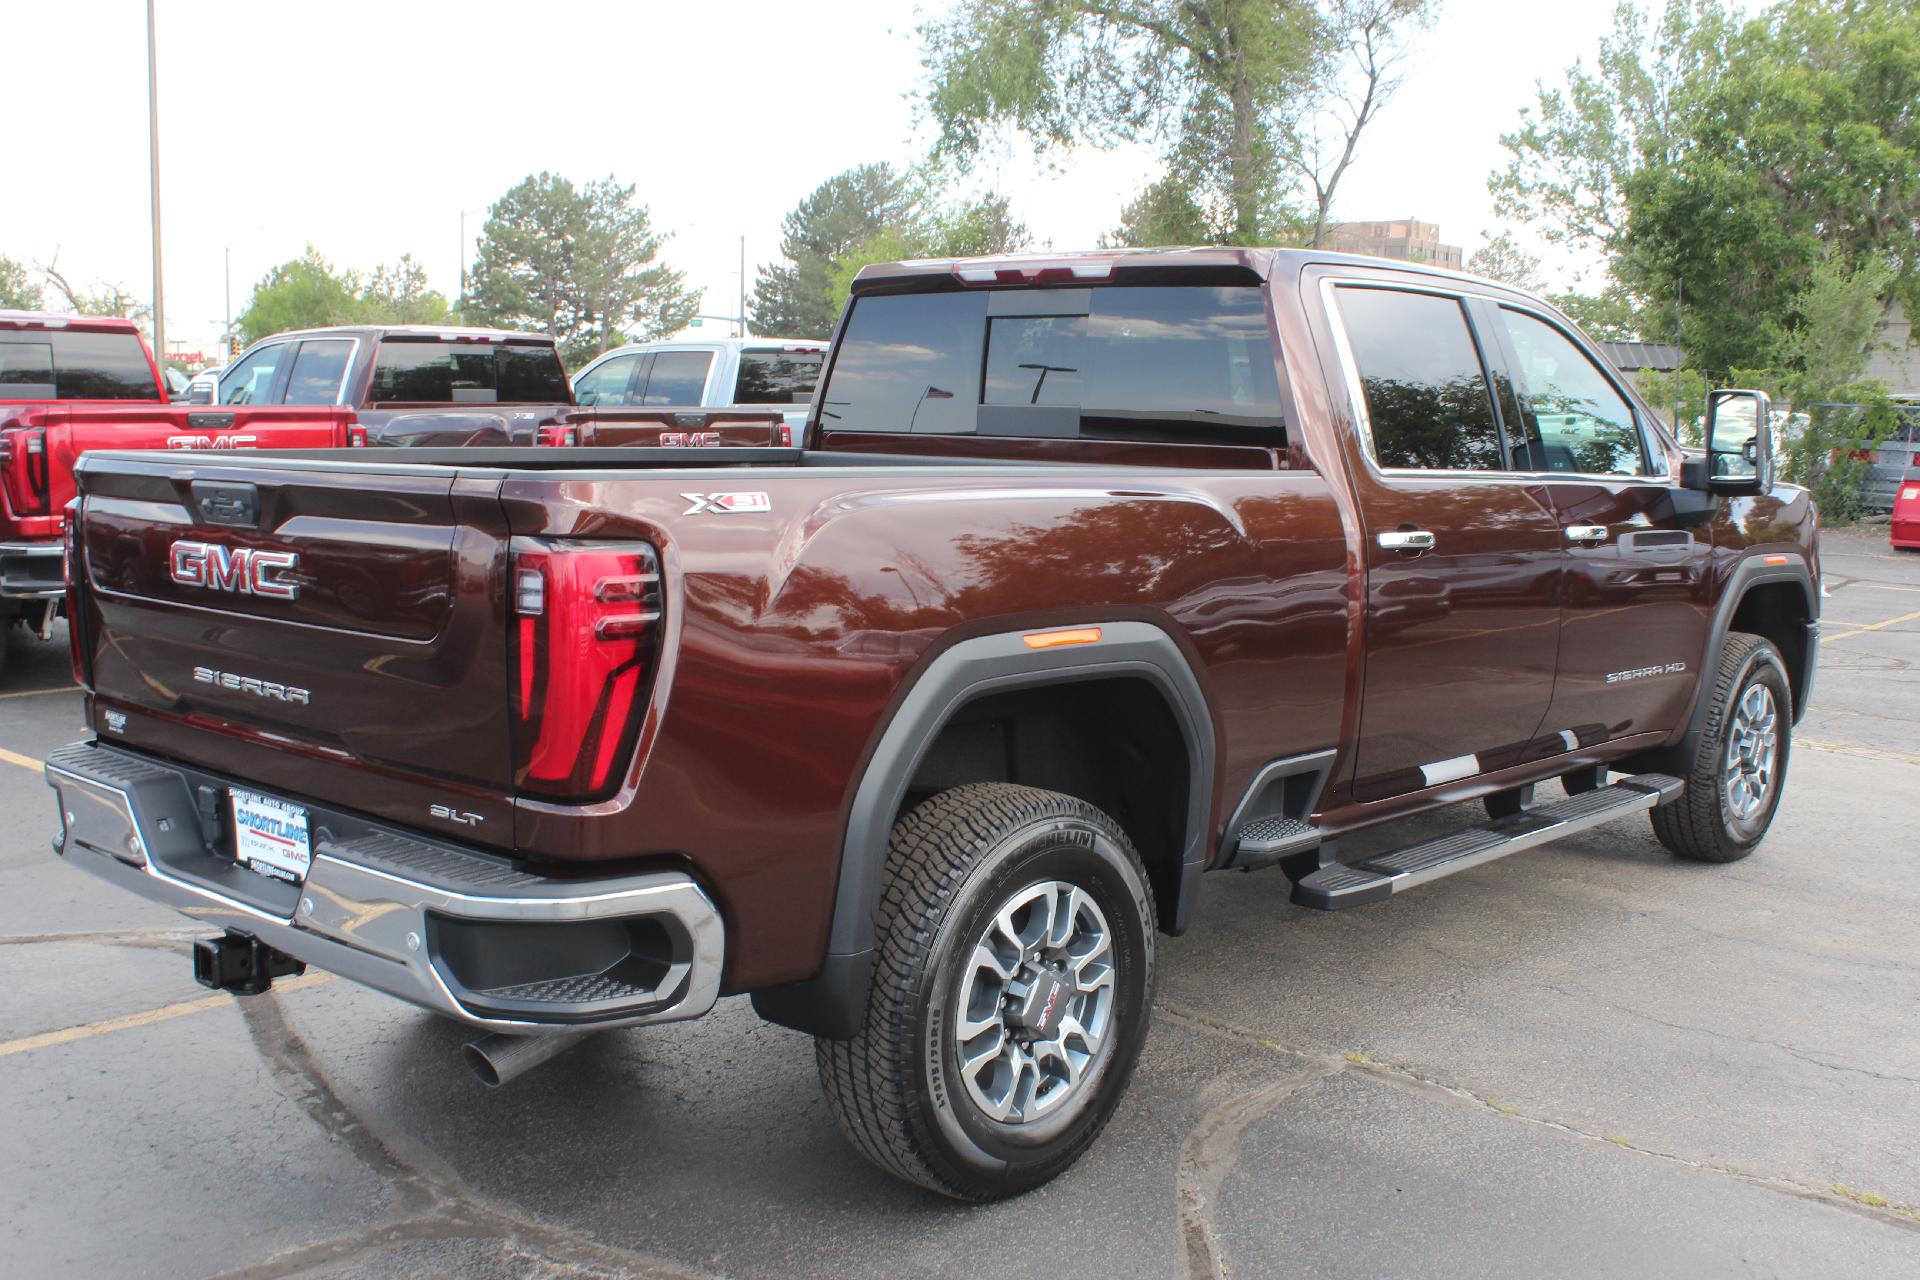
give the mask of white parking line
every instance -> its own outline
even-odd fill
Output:
[[[0,700],[21,698],[66,693],[78,694],[83,691],[77,686],[66,686],[62,687],[28,690],[0,694]]]

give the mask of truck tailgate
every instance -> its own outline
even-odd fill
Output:
[[[362,464],[349,471],[261,456],[125,455],[82,464],[77,538],[87,589],[81,594],[77,640],[92,666],[94,726],[105,736],[250,779],[266,788],[337,804],[415,826],[433,826],[434,807],[459,816],[461,836],[501,846],[511,845],[511,751],[501,579],[507,546],[494,477],[460,479],[452,469]]]
[[[352,415],[345,408],[292,406],[203,406],[83,402],[51,406],[44,419],[49,429],[53,510],[58,511],[73,497],[71,471],[83,453],[96,450],[151,449],[218,449],[251,450],[336,447],[346,444],[345,428]]]

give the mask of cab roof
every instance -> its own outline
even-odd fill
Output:
[[[1045,253],[1018,253],[972,257],[910,260],[869,266],[860,270],[852,286],[855,292],[883,291],[915,281],[943,279],[946,287],[1096,283],[1125,280],[1134,283],[1262,283],[1287,270],[1311,264],[1397,270],[1511,288],[1492,281],[1424,263],[1311,249],[1220,246],[1168,246]]]
[[[7,329],[36,330],[64,329],[91,332],[140,333],[139,328],[133,321],[118,317],[88,317],[54,312],[0,309],[0,328]]]

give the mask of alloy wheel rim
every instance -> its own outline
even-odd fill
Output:
[[[1764,810],[1774,787],[1778,751],[1778,712],[1774,697],[1767,685],[1755,683],[1743,693],[1735,709],[1728,736],[1726,759],[1722,771],[1721,787],[1727,810],[1736,821],[1749,822]]]
[[[1057,879],[1028,886],[1008,897],[982,932],[966,957],[954,1014],[953,1038],[967,1095],[986,1117],[1001,1124],[1022,1125],[1053,1117],[1083,1097],[1086,1083],[1097,1072],[1113,1042],[1116,979],[1112,933],[1102,909],[1086,891]]]

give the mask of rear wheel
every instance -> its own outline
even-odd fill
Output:
[[[1743,858],[1763,840],[1781,798],[1790,750],[1792,703],[1787,672],[1776,648],[1761,636],[1733,632],[1727,637],[1709,696],[1713,699],[1682,798],[1652,812],[1652,823],[1657,839],[1678,857],[1721,864]]]
[[[957,1199],[984,1200],[1013,1195],[1044,1183],[1070,1166],[1096,1139],[1129,1083],[1147,1028],[1153,962],[1154,910],[1147,876],[1127,837],[1109,817],[1076,798],[1020,786],[980,783],[943,792],[908,812],[894,828],[881,904],[876,972],[863,1025],[851,1040],[815,1042],[821,1081],[843,1130],[864,1156],[893,1174]]]

